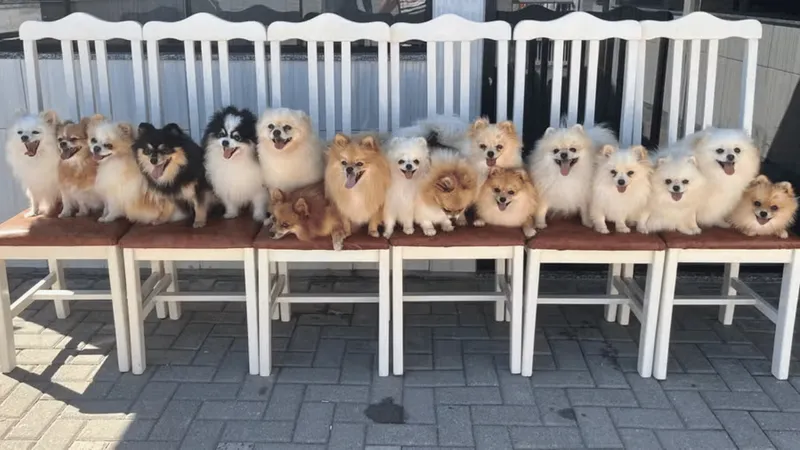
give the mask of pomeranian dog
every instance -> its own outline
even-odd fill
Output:
[[[467,150],[467,156],[477,169],[482,181],[492,167],[514,168],[523,167],[522,154],[522,142],[516,131],[514,124],[510,121],[505,121],[492,125],[487,118],[479,118],[472,123],[468,133],[470,145]]]
[[[651,176],[651,192],[647,203],[637,223],[637,231],[644,233],[650,233],[664,231],[678,231],[684,234],[693,235],[702,233],[696,218],[699,209],[703,207],[706,197],[706,181],[699,169],[696,157],[664,152],[657,160],[656,167]]]
[[[374,135],[367,135],[351,138],[341,133],[337,133],[329,149],[327,165],[325,172],[325,191],[345,221],[345,232],[349,235],[354,229],[368,223],[368,233],[374,237],[379,237],[378,227],[383,219],[383,212],[387,190],[391,181],[391,170]]]
[[[728,220],[734,228],[749,236],[756,236],[773,235],[784,239],[789,237],[787,229],[794,224],[798,205],[792,185],[788,182],[773,183],[764,175],[760,175],[751,182]]]
[[[393,134],[394,137],[421,137],[425,138],[430,149],[439,148],[454,150],[468,154],[470,145],[469,139],[470,123],[456,116],[440,115],[435,115],[416,121],[413,125],[396,130]]]
[[[214,113],[204,133],[203,144],[205,151],[205,164],[208,180],[215,194],[225,206],[224,218],[229,219],[237,217],[242,207],[251,206],[254,220],[262,222],[267,218],[268,193],[264,185],[263,176],[256,149],[257,138],[256,133],[256,117],[251,111],[230,106]]]
[[[270,190],[271,203],[274,216],[273,239],[279,239],[288,234],[294,234],[300,241],[309,241],[319,237],[331,237],[334,250],[342,250],[343,242],[347,236],[342,219],[337,210],[325,197],[325,188],[323,183],[319,182],[296,190],[288,194],[278,189]]]
[[[131,125],[126,123],[113,123],[92,118],[87,126],[89,142],[94,160],[98,162],[98,166],[95,184],[96,192],[103,198],[104,210],[98,222],[110,222],[123,217],[135,222],[146,224],[157,224],[180,219],[186,218],[173,202],[151,190],[137,163],[133,149],[135,131]]]
[[[710,128],[686,137],[685,141],[697,159],[699,169],[708,182],[706,189],[704,206],[698,210],[697,222],[702,227],[720,226],[725,227],[729,226],[725,219],[732,213],[747,186],[759,173],[761,160],[759,151],[751,139],[743,130]]]
[[[487,224],[508,227],[521,227],[526,237],[531,237],[535,236],[534,216],[536,212],[537,198],[535,187],[526,170],[522,168],[515,169],[496,167],[491,167],[486,180],[480,188],[476,202],[476,218],[473,226],[480,227]]]
[[[57,138],[61,160],[58,167],[58,178],[62,202],[62,210],[58,217],[70,217],[77,212],[77,216],[84,216],[103,208],[103,200],[96,191],[95,186],[98,164],[94,159],[89,147],[88,128],[90,121],[104,121],[103,115],[96,115],[91,118],[87,117],[76,123],[69,121],[64,122],[58,127]]]
[[[546,218],[548,214],[568,217],[579,213],[583,225],[592,227],[588,212],[595,161],[600,149],[605,145],[619,146],[618,142],[612,131],[602,126],[586,128],[578,124],[568,128],[548,128],[541,139],[537,142],[530,159],[530,172],[540,197],[535,220],[536,227],[542,229],[547,227]]]
[[[211,187],[207,180],[204,165],[204,152],[177,124],[171,123],[160,129],[155,128],[152,124],[144,122],[139,125],[138,134],[134,147],[137,162],[151,189],[174,201],[180,206],[193,211],[194,215],[193,227],[197,228],[205,226],[209,209],[213,200]]]
[[[614,222],[616,232],[623,233],[630,233],[629,224],[637,221],[646,207],[651,190],[651,176],[653,168],[646,149],[642,146],[635,146],[629,149],[621,149],[607,144],[601,151],[602,156],[598,158],[593,180],[592,193],[589,210],[589,214],[595,230],[604,234],[609,233],[606,222]]]
[[[264,181],[267,188],[290,192],[296,189],[322,181],[325,170],[324,145],[313,131],[311,119],[305,112],[283,108],[265,110],[257,124],[257,134],[258,138],[257,151]]]
[[[24,216],[31,217],[41,214],[52,215],[57,211],[60,196],[58,177],[59,153],[57,145],[56,135],[59,119],[55,111],[46,111],[39,114],[32,114],[19,117],[9,129],[6,144],[6,157],[14,175],[20,182],[25,189],[30,203],[29,211]]]
[[[420,180],[425,177],[430,166],[430,157],[427,142],[424,137],[395,137],[390,140],[386,147],[385,155],[391,170],[391,181],[386,196],[384,211],[384,238],[390,238],[397,223],[401,224],[404,234],[414,234],[414,203],[420,184]]]
[[[453,219],[457,224],[465,223],[464,211],[474,203],[478,189],[478,174],[474,166],[468,162],[460,152],[449,150],[438,150],[431,153],[431,165],[428,174],[422,182],[415,204],[415,222],[419,224],[426,236],[433,236],[437,233],[434,224],[439,224],[443,231],[448,232],[454,230]]]

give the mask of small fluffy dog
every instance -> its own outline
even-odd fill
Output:
[[[515,169],[493,167],[489,169],[487,179],[480,189],[476,203],[476,219],[473,226],[481,227],[487,224],[508,227],[521,227],[526,237],[533,237],[536,233],[534,225],[534,219],[537,203],[537,197],[534,185],[526,170],[521,168]]]
[[[772,183],[765,175],[759,175],[749,185],[737,206],[729,218],[731,225],[738,230],[749,236],[773,235],[782,238],[788,238],[787,228],[793,225],[798,205],[793,188],[789,182]]]
[[[696,220],[698,209],[703,207],[706,197],[706,182],[698,167],[697,159],[693,156],[664,153],[668,155],[658,158],[656,167],[651,177],[651,192],[647,205],[637,223],[637,232],[648,233],[663,231],[677,231],[690,235],[699,234],[701,230]]]
[[[95,210],[103,209],[103,201],[96,191],[95,186],[98,164],[94,159],[89,147],[88,128],[90,121],[104,121],[103,115],[96,115],[91,118],[87,117],[76,123],[69,121],[62,123],[58,128],[57,138],[61,160],[58,167],[58,178],[63,206],[59,217],[70,217],[77,212],[77,216],[84,216]]]
[[[642,146],[635,146],[629,149],[621,149],[607,144],[602,150],[602,155],[598,158],[592,186],[592,194],[589,210],[589,214],[595,230],[604,234],[610,233],[605,222],[609,221],[614,223],[616,232],[623,233],[630,233],[629,223],[636,222],[640,217],[647,203],[651,190],[651,182],[652,164],[648,156],[647,150]]]
[[[710,128],[688,136],[685,140],[690,147],[697,159],[699,169],[708,182],[704,195],[705,199],[703,207],[698,210],[697,220],[700,227],[720,226],[725,227],[729,226],[725,220],[735,208],[748,184],[758,175],[760,167],[760,153],[753,142],[744,131],[733,129],[716,129]]]
[[[392,139],[387,143],[385,155],[391,170],[391,182],[387,191],[384,209],[384,238],[390,238],[398,221],[405,234],[414,234],[414,203],[420,184],[420,180],[425,177],[430,165],[430,156],[426,139],[422,137],[397,137]]]
[[[483,180],[492,167],[513,168],[523,167],[522,154],[522,143],[512,121],[505,121],[492,125],[487,118],[479,118],[472,123],[469,130],[469,146],[466,153],[470,161],[474,164]]]
[[[367,223],[369,235],[379,237],[378,227],[383,219],[383,212],[387,190],[391,181],[391,170],[383,154],[375,137],[371,135],[351,138],[338,132],[330,146],[325,174],[325,188],[326,194],[337,208],[345,223],[345,232],[349,235],[353,229]]]
[[[241,208],[250,205],[252,209],[253,219],[260,222],[267,218],[267,209],[268,193],[264,185],[263,175],[256,150],[256,117],[251,111],[230,106],[215,113],[206,128],[203,140],[203,146],[205,150],[205,164],[208,180],[217,196],[225,207],[225,218],[229,219],[237,217]]]
[[[158,130],[151,124],[146,122],[139,125],[138,134],[134,147],[137,162],[151,189],[176,202],[180,206],[189,206],[194,212],[194,228],[206,226],[208,210],[212,202],[211,187],[207,180],[203,163],[204,159],[204,152],[177,124],[171,123]]]
[[[59,119],[55,111],[46,111],[39,114],[32,114],[19,117],[8,131],[8,135],[6,143],[6,157],[14,175],[21,183],[26,190],[26,194],[30,202],[30,207],[25,217],[32,217],[40,214],[51,215],[55,213],[59,203],[60,191],[58,181],[59,152],[57,146],[56,135]]]
[[[591,228],[588,211],[595,160],[601,148],[605,145],[619,146],[616,138],[611,130],[601,126],[586,128],[578,124],[568,128],[548,128],[541,139],[537,142],[530,159],[530,171],[540,197],[535,221],[537,228],[547,228],[546,217],[548,213],[564,216],[579,214],[584,225]]]
[[[271,204],[274,212],[273,239],[279,239],[288,234],[294,234],[300,241],[308,241],[318,237],[330,236],[335,250],[341,250],[344,240],[347,236],[343,222],[335,206],[331,205],[325,197],[324,184],[320,182],[296,190],[288,194],[278,189],[271,190]]]
[[[133,152],[133,146],[135,132],[131,124],[123,123],[113,123],[103,120],[93,120],[88,123],[88,136],[93,158],[98,162],[95,189],[104,201],[104,211],[98,222],[110,222],[122,217],[125,217],[132,221],[146,224],[157,224],[172,220],[179,220],[185,217],[176,207],[174,203],[149,189],[147,181],[141,172]]]
[[[466,160],[460,152],[449,150],[438,150],[431,153],[431,167],[420,188],[415,205],[415,220],[421,227],[425,235],[432,236],[437,234],[433,224],[438,224],[445,233],[454,229],[451,219],[460,224],[465,222],[464,213],[466,209],[474,203],[478,188],[478,175],[475,167]]]
[[[270,189],[280,189],[287,192],[321,181],[325,170],[324,145],[314,133],[309,116],[305,112],[283,108],[265,110],[257,124],[258,143],[257,147],[258,157],[266,187]]]

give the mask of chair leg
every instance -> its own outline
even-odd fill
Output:
[[[393,247],[391,251],[392,291],[392,316],[393,340],[392,344],[393,352],[393,371],[394,375],[402,375],[404,371],[404,339],[403,335],[404,317],[403,259],[402,252],[402,247]]]
[[[631,309],[629,304],[625,303],[620,306],[618,313],[618,317],[617,320],[620,325],[625,326],[629,325]],[[635,264],[622,264],[622,278],[633,278]]]
[[[523,328],[522,311],[523,313],[524,250],[523,246],[515,246],[513,252],[513,257],[511,262],[511,266],[510,319],[510,371],[513,375],[521,373],[522,355],[522,342]]]
[[[13,370],[16,365],[16,358],[14,342],[14,332],[11,309],[11,300],[9,287],[6,270],[6,265],[4,260],[0,260],[0,364],[0,372],[7,373]]]
[[[127,297],[131,339],[131,354],[132,372],[137,375],[142,374],[146,367],[145,341],[144,334],[144,325],[143,308],[141,290],[141,283],[138,269],[134,255],[134,250],[124,248],[123,253],[124,260],[125,282]]]
[[[610,264],[608,268],[607,283],[607,287],[606,291],[607,295],[616,295],[619,293],[614,283],[614,277],[621,275],[622,264]],[[608,322],[615,322],[617,314],[618,306],[617,304],[609,304],[604,307],[605,319]]]
[[[280,272],[284,277],[284,283],[282,293],[286,294],[290,292],[290,278],[287,261],[278,263]],[[289,322],[291,319],[291,304],[287,302],[284,302],[279,304],[280,310],[280,318],[282,322]]]
[[[157,318],[161,319],[165,319],[167,316],[167,310],[166,305],[162,302],[155,302],[155,307]],[[163,274],[165,270],[163,262],[159,261],[150,261],[151,273],[155,272]]]
[[[737,294],[736,290],[731,285],[731,279],[739,276],[740,263],[730,263],[725,265],[723,283],[721,294],[723,296],[733,296]],[[733,304],[719,306],[720,308],[718,319],[723,325],[731,325],[733,321],[735,309],[735,305]]]
[[[654,354],[656,345],[656,334],[659,330],[659,318],[662,283],[662,279],[664,275],[664,266],[665,256],[663,251],[654,252],[651,263],[648,267],[646,279],[645,293],[642,306],[642,317],[640,321],[640,331],[638,365],[638,372],[643,378],[648,378],[652,375]],[[630,269],[630,276],[632,276],[633,264],[627,264]],[[631,311],[628,306],[628,316]]]
[[[165,273],[171,275],[172,281],[165,291],[174,293],[179,292],[179,281],[175,261],[165,261],[164,263]],[[179,320],[182,314],[180,302],[174,301],[167,302],[170,320]]]
[[[273,262],[271,262],[267,273],[271,276],[274,274],[278,275],[280,274],[277,263]],[[271,316],[272,320],[280,320],[281,317],[279,308],[276,308],[273,312]],[[259,268],[259,271],[263,270]]]
[[[539,286],[540,268],[540,255],[538,251],[528,248],[527,253],[526,287],[524,303],[523,339],[522,346],[522,354],[521,375],[528,377],[532,376],[534,355],[537,306]]]
[[[779,380],[786,380],[789,374],[792,345],[798,301],[798,290],[800,290],[800,250],[793,250],[790,263],[784,265],[780,295],[772,360],[772,374]]]
[[[257,254],[258,260],[258,304],[259,323],[258,326],[259,337],[258,341],[259,349],[259,360],[260,370],[259,372],[261,376],[269,376],[271,372],[271,325],[273,317],[272,311],[271,284],[272,269],[276,267],[269,262],[269,250],[258,250]]]
[[[244,250],[245,301],[246,305],[247,334],[248,338],[249,372],[252,376],[260,373],[259,360],[258,308],[257,273],[256,251],[250,248]]]
[[[495,269],[496,273],[495,280],[495,292],[501,292],[501,279],[505,277],[506,271],[506,259],[495,259]],[[505,320],[505,314],[506,310],[505,305],[505,301],[501,299],[495,302],[495,321],[501,322]]]
[[[390,320],[391,312],[390,271],[391,263],[390,250],[380,250],[378,270],[379,270],[379,314],[378,312],[379,328],[378,367],[379,376],[384,377],[389,375],[390,343]]]
[[[128,307],[126,299],[122,250],[118,247],[109,247],[107,261],[115,332],[118,361],[118,365],[120,372],[129,372],[131,364],[130,339],[128,313]]]
[[[666,251],[661,290],[660,305],[653,311],[658,311],[656,338],[653,359],[653,376],[661,381],[666,378],[669,353],[669,344],[671,329],[677,273],[679,254],[680,250],[674,249]],[[648,282],[647,290],[656,289],[656,287]],[[641,370],[642,358],[640,353],[640,372]],[[649,317],[644,313],[647,322]],[[644,335],[644,326],[641,334]],[[643,305],[646,309],[649,305]],[[648,270],[648,281],[650,277]],[[640,347],[644,345],[641,341]]]
[[[48,259],[48,267],[50,272],[56,274],[56,279],[52,286],[54,290],[66,289],[66,281],[64,275],[63,266],[60,260],[56,259]],[[67,300],[59,299],[54,299],[54,305],[57,318],[64,319],[68,317],[70,313],[70,308]]]

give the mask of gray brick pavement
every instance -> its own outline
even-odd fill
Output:
[[[117,373],[110,304],[74,302],[69,319],[56,320],[51,303],[37,302],[14,321],[19,368],[0,378],[0,448],[47,450],[170,449],[205,450],[362,449],[381,450],[559,448],[797,448],[800,431],[800,364],[792,369],[792,379],[781,382],[770,376],[772,325],[751,308],[739,307],[733,327],[719,325],[714,308],[676,308],[668,381],[640,378],[636,372],[638,323],[625,327],[604,322],[601,307],[540,307],[534,375],[530,380],[508,373],[507,325],[493,321],[493,304],[411,304],[406,306],[406,376],[382,378],[376,376],[376,307],[369,305],[297,306],[291,323],[274,323],[276,374],[268,378],[248,375],[244,312],[241,304],[186,304],[180,321],[147,319],[148,370],[141,376]],[[602,292],[606,283],[595,273],[583,273],[579,284],[562,272],[544,272],[541,289],[553,292]],[[293,290],[334,291],[363,290],[363,273],[322,276],[319,281],[295,276]],[[241,289],[242,280],[233,272],[182,272],[182,289]],[[489,286],[485,278],[414,277],[411,284]],[[367,407],[383,402],[404,406],[399,423],[380,423],[383,416],[366,416]],[[717,278],[683,278],[679,284],[684,293],[713,291]],[[108,284],[89,271],[67,272],[72,285],[85,289]],[[772,276],[757,275],[758,292],[774,300],[780,286]],[[31,285],[29,272],[11,268],[11,278],[17,291]]]

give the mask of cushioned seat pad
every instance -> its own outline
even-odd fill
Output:
[[[120,239],[131,226],[130,222],[119,220],[107,224],[97,222],[97,217],[84,217],[60,218],[39,216],[31,218],[24,217],[25,211],[0,224],[0,246],[112,246],[117,244]]]
[[[271,235],[266,228],[262,228],[256,237],[253,244],[254,248],[264,249],[285,250],[333,250],[332,239],[329,237],[315,239],[311,241],[302,241],[298,239],[293,235],[289,235],[285,236],[280,239],[272,239]],[[389,248],[389,241],[383,238],[375,238],[368,235],[364,229],[345,239],[343,245],[343,250],[380,250]]]
[[[492,247],[525,245],[525,236],[520,228],[515,228],[491,226],[479,227],[466,226],[462,227],[457,227],[452,232],[444,232],[437,228],[437,234],[431,237],[425,236],[418,227],[413,235],[407,235],[399,230],[395,231],[390,240],[391,246],[428,247],[474,247],[483,246]]]
[[[712,228],[704,229],[700,235],[686,235],[676,232],[660,233],[669,248],[692,249],[745,249],[749,250],[792,249],[800,248],[800,237],[790,233],[789,238],[783,239],[776,236],[759,236],[753,237],[747,236],[733,229]]]
[[[146,225],[136,224],[130,230],[120,241],[121,246],[127,248],[162,248],[185,249],[207,249],[248,248],[252,246],[253,239],[261,226],[261,222],[256,222],[249,216],[241,216],[234,219],[211,218],[205,227],[199,228],[193,228],[190,221],[186,221],[157,225]]]
[[[648,251],[663,250],[667,247],[658,235],[647,235],[639,233],[632,229],[630,233],[616,233],[613,224],[609,224],[610,234],[602,234],[584,226],[578,220],[557,220],[550,219],[546,229],[538,231],[537,235],[528,241],[528,247],[534,249],[563,250],[598,251]]]

